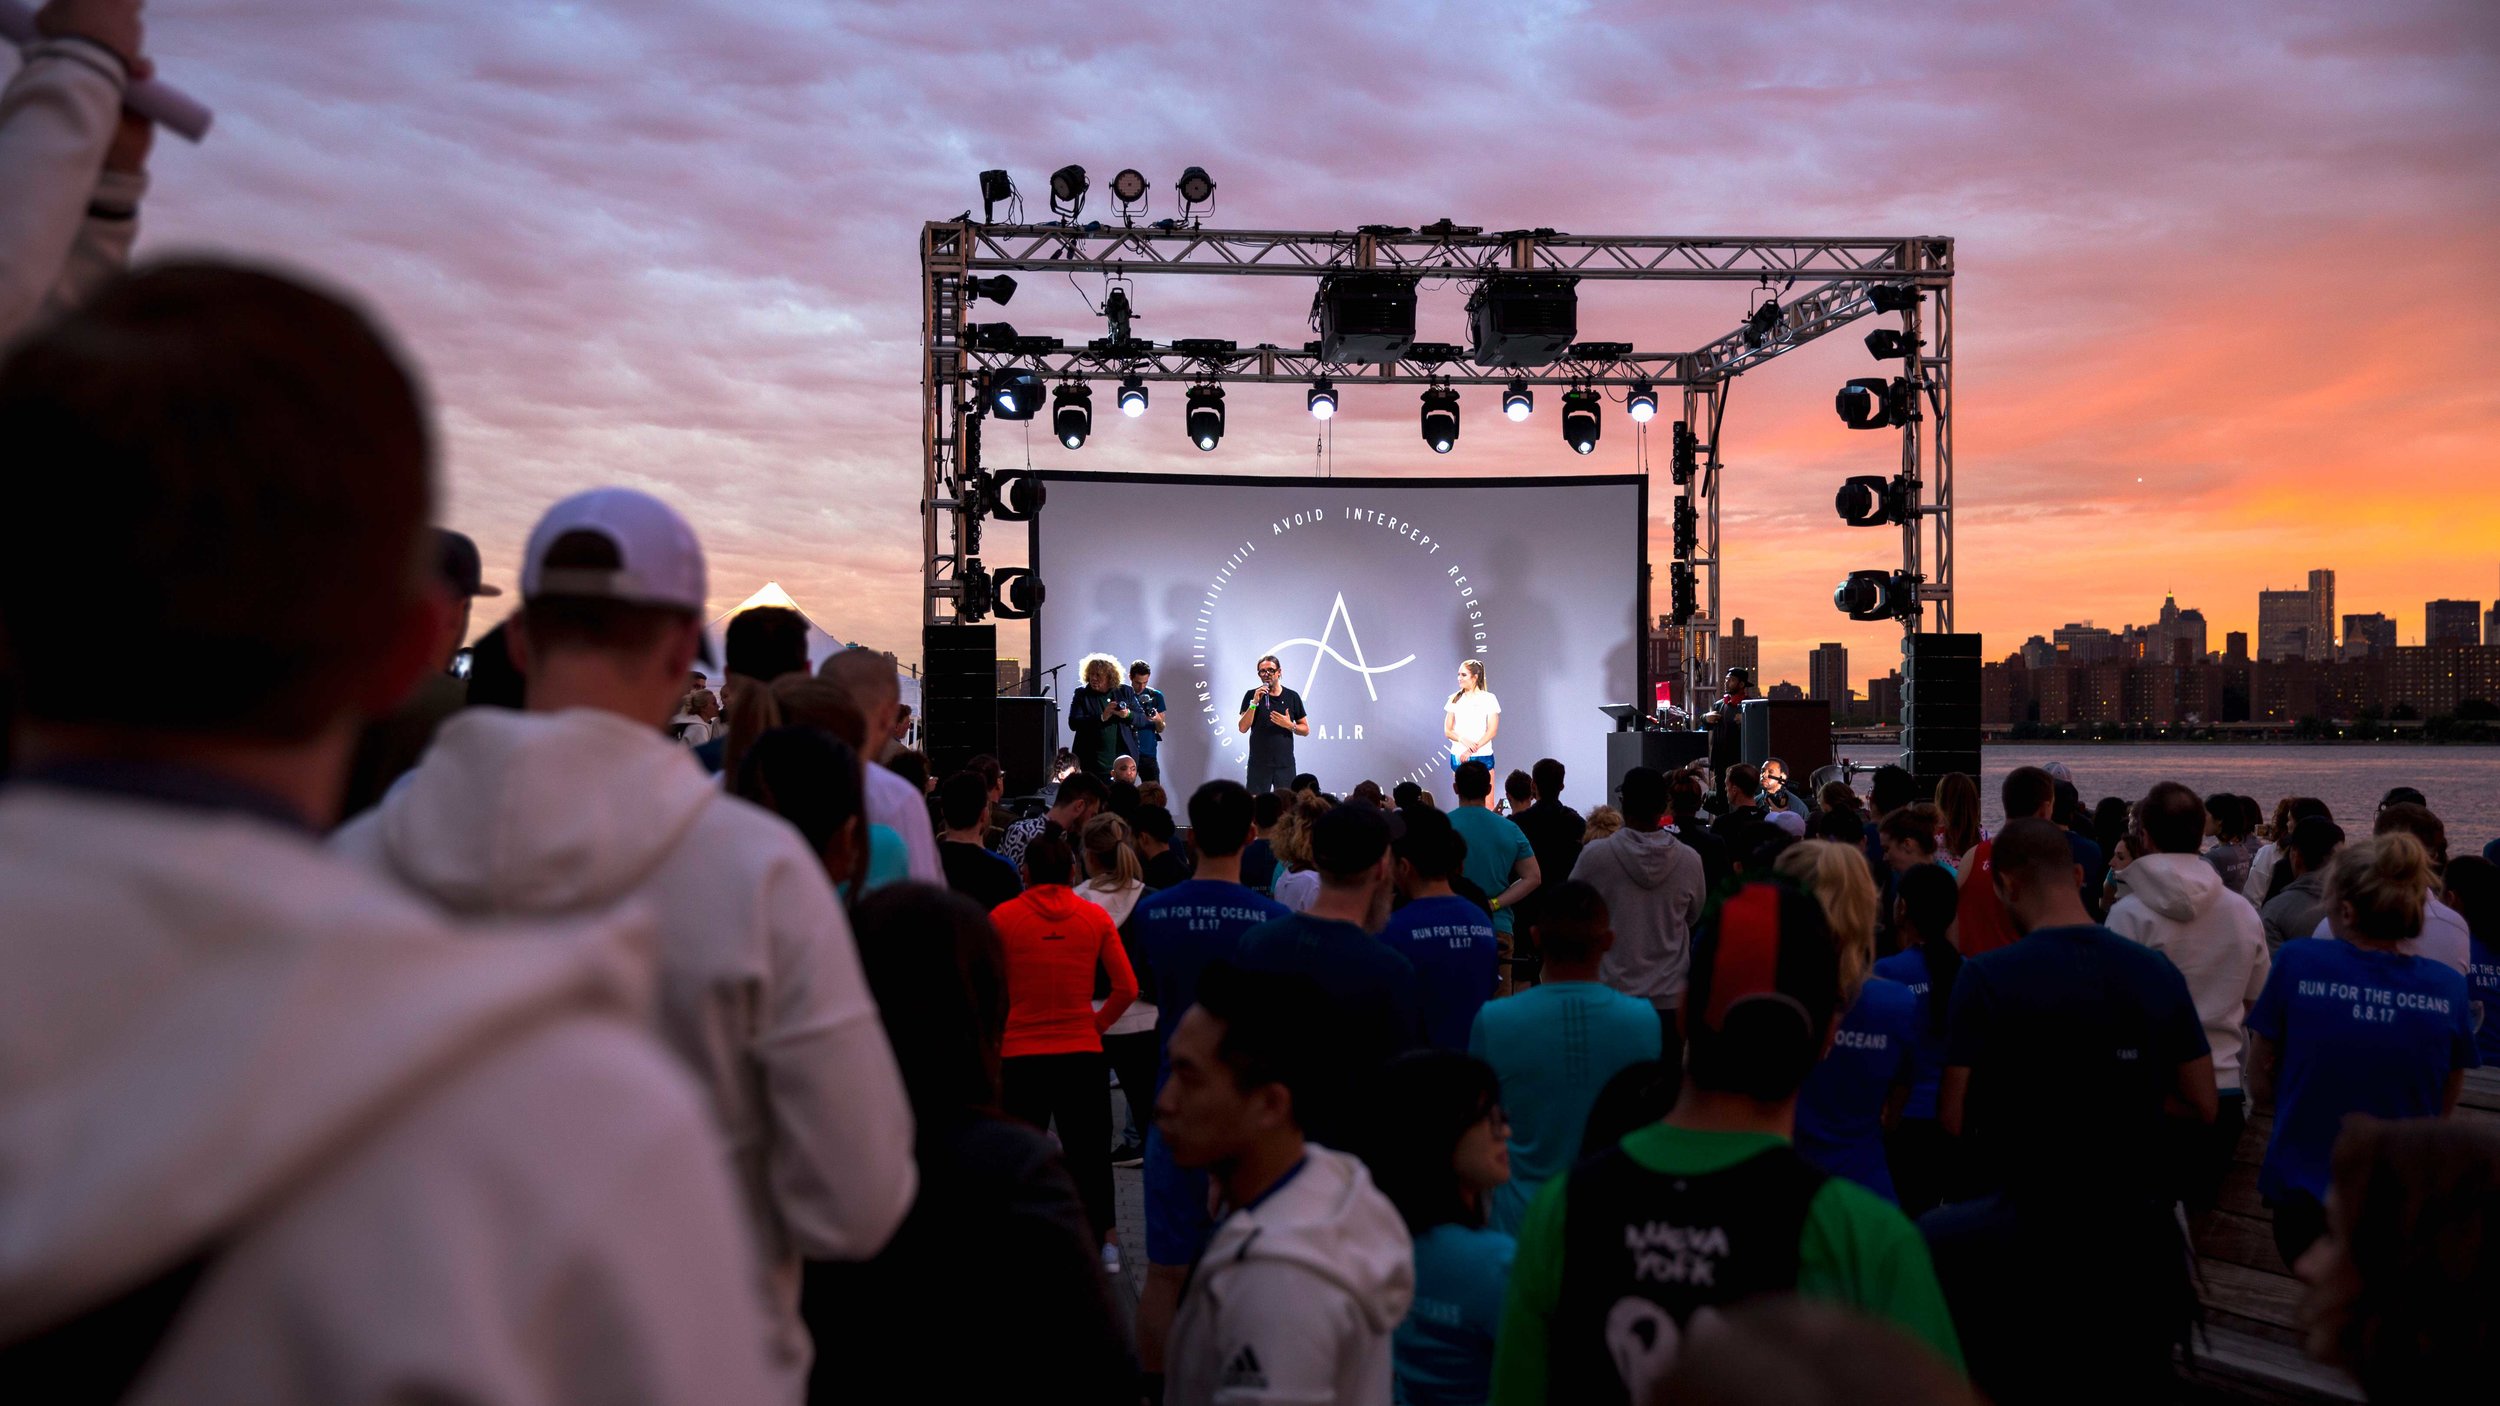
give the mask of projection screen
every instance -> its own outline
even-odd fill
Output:
[[[1598,705],[1633,701],[1638,682],[1647,483],[1640,476],[1452,480],[1263,478],[1046,472],[1047,505],[1031,522],[1031,558],[1048,592],[1034,625],[1031,657],[1040,671],[1062,666],[1054,685],[1063,706],[1082,683],[1078,660],[1096,651],[1149,664],[1170,705],[1158,759],[1177,819],[1195,786],[1212,777],[1244,778],[1248,750],[1236,723],[1262,654],[1280,657],[1284,683],[1303,696],[1312,730],[1295,743],[1297,767],[1340,796],[1360,781],[1416,781],[1446,801],[1452,796],[1444,716],[1463,659],[1480,663],[1501,710],[1494,746],[1498,774],[1550,756],[1566,763],[1580,808],[1601,803],[1607,722]]]

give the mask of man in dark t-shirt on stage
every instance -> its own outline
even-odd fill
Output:
[[[1290,786],[1295,772],[1293,738],[1310,732],[1303,701],[1297,693],[1281,684],[1281,662],[1271,654],[1258,660],[1259,687],[1244,693],[1238,728],[1249,736],[1247,784],[1253,795]]]

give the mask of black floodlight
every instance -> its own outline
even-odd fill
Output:
[[[1011,567],[998,570],[991,578],[990,591],[994,612],[1000,619],[1021,620],[1032,618],[1042,606],[1044,595],[1043,582],[1029,567]]]
[[[1689,560],[1697,555],[1699,538],[1699,508],[1690,497],[1678,497],[1673,504],[1673,532],[1674,556]]]
[[[1869,287],[1868,296],[1875,313],[1890,313],[1902,311],[1923,300],[1923,296],[1915,286],[1900,284],[1877,284]]]
[[[1114,343],[1125,344],[1131,340],[1131,325],[1135,314],[1126,288],[1114,284],[1106,293],[1103,310]]]
[[[1416,340],[1416,278],[1391,274],[1345,272],[1324,276],[1312,302],[1312,326],[1320,334],[1319,357],[1330,364],[1386,364],[1405,357]]]
[[[1915,348],[1924,345],[1924,339],[1911,339],[1903,331],[1896,329],[1876,329],[1867,334],[1864,343],[1871,356],[1878,360],[1906,359]]]
[[[1220,442],[1225,430],[1224,392],[1219,386],[1201,384],[1189,388],[1186,399],[1186,430],[1189,438],[1201,452],[1212,452]]]
[[[1868,621],[1911,618],[1918,613],[1915,581],[1905,572],[1868,569],[1851,572],[1835,590],[1834,605],[1853,620]]]
[[[1898,477],[1888,480],[1880,476],[1867,475],[1848,478],[1836,494],[1835,509],[1846,524],[1856,527],[1877,527],[1907,523],[1915,514],[1916,502],[1913,486],[1906,477]]]
[[[1017,287],[1016,281],[1010,276],[1002,274],[984,278],[974,278],[967,281],[968,296],[972,301],[984,298],[1003,306],[1011,301]]]
[[[964,335],[964,344],[975,349],[1005,352],[1014,350],[1019,339],[1019,334],[1012,324],[1004,322],[966,324]]]
[[[1420,431],[1427,445],[1436,453],[1445,454],[1451,452],[1460,433],[1459,393],[1448,386],[1436,386],[1424,391],[1421,400]]]
[[[1534,406],[1533,392],[1523,379],[1514,379],[1504,391],[1502,405],[1504,415],[1513,422],[1524,422],[1532,415]]]
[[[989,614],[992,606],[992,577],[978,557],[967,557],[957,572],[955,580],[955,613],[958,620],[964,622],[977,622]]]
[[[1192,166],[1186,168],[1175,186],[1182,200],[1184,217],[1195,208],[1208,202],[1217,188],[1216,184],[1202,167]]]
[[[1562,398],[1561,428],[1564,441],[1577,453],[1584,455],[1593,453],[1601,434],[1601,402],[1596,392],[1585,387],[1577,387],[1565,392]]]
[[[1116,174],[1109,185],[1115,200],[1125,212],[1132,209],[1145,200],[1148,192],[1148,181],[1141,172],[1133,168],[1125,168]]]
[[[984,223],[994,222],[996,206],[1015,198],[1015,188],[1007,172],[1001,168],[980,172],[979,182],[984,208]]]
[[[1058,169],[1050,178],[1051,202],[1054,215],[1072,221],[1081,212],[1089,186],[1084,167],[1072,164]]]
[[[987,392],[990,411],[1002,420],[1027,421],[1035,417],[1043,405],[1045,393],[1041,378],[1031,369],[1011,368],[991,373]]]
[[[1700,445],[1698,438],[1685,421],[1674,422],[1672,436],[1671,473],[1673,483],[1679,487],[1690,483],[1699,471]]]
[[[1849,429],[1876,430],[1905,426],[1916,418],[1914,389],[1906,379],[1853,378],[1835,396],[1835,409]]]
[[[1472,346],[1471,359],[1482,366],[1541,367],[1561,359],[1577,338],[1576,275],[1504,274],[1487,277],[1478,283],[1467,304]]]
[[[1090,387],[1082,382],[1066,382],[1057,387],[1052,394],[1054,434],[1067,449],[1081,448],[1090,434],[1092,417]]]
[[[1654,418],[1658,410],[1658,397],[1654,385],[1644,380],[1634,384],[1627,397],[1627,413],[1630,419],[1637,424],[1646,424]]]
[[[1699,614],[1697,570],[1689,563],[1679,562],[1671,567],[1672,624],[1680,628],[1690,623]]]
[[[1329,380],[1321,378],[1310,387],[1306,399],[1306,406],[1315,418],[1324,422],[1334,418],[1339,408],[1338,393]]]
[[[1742,332],[1742,339],[1747,347],[1758,349],[1774,338],[1780,330],[1784,317],[1784,310],[1776,297],[1767,299],[1749,315]]]
[[[1117,404],[1123,415],[1129,418],[1141,417],[1149,407],[1149,395],[1147,387],[1140,376],[1132,375],[1123,380],[1117,394]]]
[[[998,473],[990,479],[986,495],[989,515],[1006,522],[1030,521],[1046,502],[1046,485],[1028,471],[1015,470]]]

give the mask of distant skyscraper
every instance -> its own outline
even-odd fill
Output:
[[[2180,612],[2172,637],[2174,641],[2185,643],[2190,662],[2201,662],[2209,651],[2208,624],[2200,609],[2188,608]]]
[[[2037,670],[2050,668],[2058,663],[2057,650],[2054,644],[2042,636],[2034,634],[2020,648],[2020,657],[2026,669]]]
[[[2427,602],[2424,643],[2429,646],[2477,644],[2480,640],[2480,607],[2476,601],[2443,599]]]
[[[2249,662],[2249,637],[2246,631],[2228,631],[2226,635],[2226,641],[2224,655],[2225,662],[2238,664]]]
[[[1735,618],[1731,622],[1733,632],[1720,640],[1721,669],[1741,667],[1747,670],[1755,688],[1762,688],[1762,681],[1759,676],[1759,637],[1747,635],[1743,618]]]
[[[2398,622],[2381,613],[2345,614],[2341,619],[2342,657],[2349,659],[2365,658],[2398,647]]]
[[[1826,642],[1819,645],[1809,656],[1809,681],[1807,695],[1810,699],[1827,700],[1833,703],[1836,711],[1846,707],[1852,690],[1848,686],[1847,648],[1840,643]]]
[[[2311,599],[2311,613],[2308,657],[2314,660],[2331,660],[2335,655],[2335,576],[2332,570],[2316,569],[2308,573],[2308,593]]]
[[[2109,630],[2092,626],[2089,622],[2071,623],[2057,627],[2052,636],[2054,643],[2065,652],[2069,663],[2084,664],[2118,658],[2121,652],[2120,636]]]
[[[2255,657],[2262,662],[2275,662],[2285,658],[2309,658],[2308,642],[2314,616],[2309,592],[2305,590],[2283,591],[2261,590],[2259,597],[2258,625]]]
[[[2495,600],[2491,609],[2485,612],[2483,619],[2483,643],[2487,646],[2500,646],[2500,600]]]

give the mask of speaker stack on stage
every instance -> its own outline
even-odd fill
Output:
[[[1781,758],[1792,778],[1804,778],[1834,762],[1831,738],[1831,710],[1829,701],[1755,698],[1742,701],[1742,761],[1758,767],[1769,757]]]
[[[995,624],[933,623],[923,627],[922,727],[931,774],[942,779],[962,769],[972,756],[998,753],[999,729],[997,710],[997,628]]]
[[[1055,697],[1013,695],[996,698],[996,755],[1002,765],[1006,797],[1035,796],[1049,779],[1049,770],[1060,739],[1059,702]]]
[[[1981,764],[1981,636],[1975,633],[1913,633],[1904,638],[1902,764],[1914,774],[1920,794],[1931,799],[1942,776],[1958,771],[1979,780]]]

